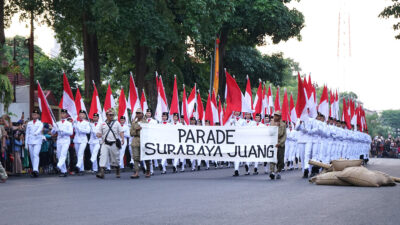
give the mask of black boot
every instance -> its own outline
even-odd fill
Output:
[[[239,176],[239,174],[238,170],[235,170],[234,174],[232,175],[235,177]]]
[[[258,170],[259,169],[255,168],[254,169],[253,175],[258,175],[259,173],[258,174]]]
[[[105,170],[104,167],[100,167],[99,171],[96,175],[97,178],[104,179],[104,174]]]
[[[275,179],[275,175],[272,171],[270,174],[270,179],[273,180]]]
[[[304,170],[303,178],[308,178],[309,170],[307,169]]]

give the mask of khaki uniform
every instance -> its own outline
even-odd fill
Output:
[[[132,145],[132,157],[134,161],[134,171],[137,172],[139,171],[140,159],[140,130],[136,130],[141,127],[139,123],[148,123],[146,119],[145,121],[144,117],[142,120],[135,120],[132,124],[130,131],[130,135],[133,136]],[[150,169],[150,161],[148,160],[145,161],[147,171],[151,170]]]
[[[277,126],[279,127],[278,134],[278,143],[277,159],[277,163],[271,163],[270,166],[270,170],[272,173],[275,172],[275,166],[276,164],[278,174],[284,167],[284,156],[285,152],[286,132],[286,124],[283,122],[282,121],[275,123],[276,122],[271,122],[271,126]]]
[[[3,138],[6,134],[6,132],[3,126],[0,126],[0,147],[3,148],[3,143],[4,145]],[[1,163],[0,161],[0,179],[3,180],[7,179],[8,177],[7,173],[6,172]]]
[[[108,135],[107,137],[107,135],[109,128],[106,122],[102,122],[98,127],[97,133],[99,133],[102,135],[100,153],[100,157],[99,166],[102,167],[106,167],[108,161],[109,161],[111,166],[118,167],[119,165],[119,153],[120,149],[116,147],[116,139],[119,136],[121,132],[123,132],[122,128],[119,122],[115,120],[111,128],[115,135],[115,138],[111,130]],[[111,126],[112,121],[109,125]]]

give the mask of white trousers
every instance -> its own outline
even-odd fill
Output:
[[[67,171],[66,164],[66,160],[68,152],[68,149],[70,144],[68,143],[57,143],[57,155],[58,161],[57,166],[61,171],[62,173],[66,173]]]
[[[40,157],[39,159],[39,155],[41,148],[41,144],[30,144],[28,145],[30,156],[30,157],[32,165],[33,171],[38,172],[39,163]]]
[[[100,144],[98,143],[94,144],[90,144],[91,157],[90,161],[91,159],[92,165],[92,170],[96,172],[98,171],[98,167],[97,158],[100,147]]]
[[[81,172],[84,171],[84,152],[86,148],[87,144],[87,142],[82,142],[84,143],[76,143],[74,144],[75,148],[75,150],[77,158],[77,162],[76,167],[78,167]]]
[[[120,167],[121,169],[124,168],[124,160],[125,152],[127,144],[127,141],[125,140],[123,145],[121,146],[119,158],[120,160]]]

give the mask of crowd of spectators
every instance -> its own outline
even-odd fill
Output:
[[[395,138],[390,135],[389,134],[387,139],[382,136],[377,136],[372,140],[371,147],[371,155],[372,157],[385,158],[400,158],[400,137]]]

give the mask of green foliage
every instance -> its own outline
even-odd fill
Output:
[[[392,18],[398,19],[400,16],[400,2],[397,1],[399,0],[392,0],[393,4],[393,5],[385,7],[385,8],[379,15],[379,17],[388,19],[394,17]],[[398,31],[400,28],[400,22],[397,23],[393,25],[393,30]],[[396,39],[400,39],[400,34],[399,34],[395,36]]]
[[[385,125],[390,127],[393,129],[400,129],[400,110],[383,110],[381,114],[381,118],[383,125]]]
[[[371,115],[367,114],[366,116],[366,120],[368,125],[368,131],[371,136],[371,137],[380,136],[387,138],[388,136],[392,131],[392,129],[388,126],[384,125],[384,124],[381,117],[376,113],[375,113]]]

